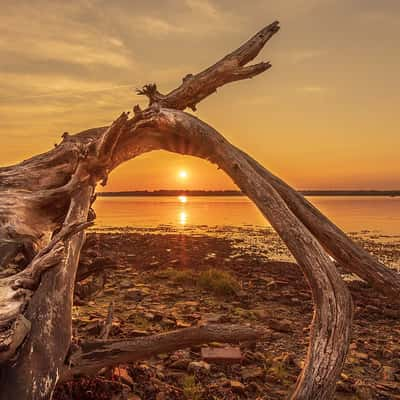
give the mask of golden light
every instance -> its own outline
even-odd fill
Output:
[[[187,213],[183,211],[181,213],[180,211],[179,217],[179,221],[181,225],[185,225],[187,221]]]
[[[179,201],[182,203],[186,203],[187,201],[187,196],[181,195],[179,196],[178,197]]]
[[[179,178],[184,179],[186,179],[188,176],[188,174],[186,170],[180,170],[178,176],[179,174]]]

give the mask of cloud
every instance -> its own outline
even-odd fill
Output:
[[[293,50],[290,52],[285,52],[287,53],[285,55],[289,58],[292,63],[296,64],[308,61],[324,55],[327,54],[327,50],[311,49],[296,49],[298,50]]]
[[[319,86],[306,86],[298,88],[298,91],[313,94],[317,94],[322,93],[327,91],[327,88]]]
[[[219,19],[223,16],[211,2],[206,0],[186,0],[186,4],[189,9],[193,12],[197,13],[197,16],[200,13],[207,17],[216,20],[214,19]]]
[[[135,85],[129,84],[117,84],[111,80],[90,81],[86,79],[73,78],[63,75],[39,75],[3,73],[0,76],[0,86],[3,92],[2,102],[7,102],[14,99],[20,101],[24,99],[30,99],[43,97],[64,98],[78,96],[86,94],[120,90],[133,90]]]
[[[139,16],[135,18],[134,26],[136,31],[146,34],[150,36],[164,36],[173,33],[182,33],[186,32],[185,27],[170,23],[166,20],[161,18],[148,16]]]
[[[40,6],[31,6],[27,3],[16,3],[13,7],[6,3],[0,19],[0,58],[3,51],[18,56],[29,57],[33,62],[37,60],[53,60],[71,64],[92,65],[90,64],[106,65],[120,68],[133,66],[133,57],[120,38],[107,32],[102,26],[90,25],[79,19],[78,9],[64,2],[51,4],[42,1]]]
[[[113,49],[106,45],[101,46],[89,42],[83,43],[68,41],[57,39],[45,39],[37,40],[27,37],[18,41],[18,45],[10,48],[4,39],[0,44],[0,50],[11,52],[15,54],[20,54],[25,57],[29,57],[34,60],[52,60],[61,61],[72,64],[90,65],[91,64],[108,65],[119,68],[124,67],[132,67],[133,61],[127,55]]]

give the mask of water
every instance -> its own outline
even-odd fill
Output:
[[[253,203],[245,197],[187,197],[183,196],[175,197],[98,197],[94,207],[97,214],[96,224],[97,228],[112,228],[121,227],[146,228],[167,225],[175,229],[198,226],[209,227],[221,226],[240,227],[266,227],[270,226]],[[328,197],[309,197],[308,199],[335,223],[345,231],[350,232],[360,232],[364,231],[375,232],[385,235],[400,235],[400,197],[326,196]]]

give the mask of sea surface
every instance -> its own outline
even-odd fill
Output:
[[[199,197],[179,196],[168,196],[164,197],[98,197],[94,206],[97,215],[96,227],[101,229],[126,227],[131,228],[154,228],[160,226],[173,228],[173,230],[217,227],[260,228],[270,226],[256,206],[246,197],[210,196]],[[336,224],[346,232],[366,232],[392,236],[400,234],[400,197],[338,196],[307,197],[308,199]]]

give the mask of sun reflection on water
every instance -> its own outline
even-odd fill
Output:
[[[185,225],[187,222],[187,217],[188,217],[186,212],[185,211],[181,211],[179,215],[179,222],[181,225]]]

